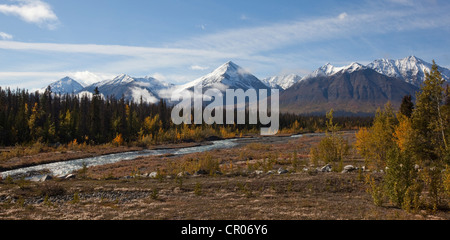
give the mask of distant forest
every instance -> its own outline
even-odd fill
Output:
[[[52,94],[50,87],[43,93],[35,92],[31,93],[26,90],[5,88],[0,88],[0,146],[8,146],[32,144],[37,142],[49,144],[67,144],[73,142],[94,145],[114,142],[118,144],[131,143],[156,144],[161,143],[191,141],[199,141],[213,137],[225,138],[236,137],[251,133],[258,133],[261,126],[248,124],[244,125],[187,125],[175,126],[171,120],[171,113],[172,107],[162,100],[156,104],[149,104],[142,101],[138,102],[131,102],[120,98],[108,97],[104,100],[97,91],[93,96],[63,95]],[[280,133],[295,133],[319,131],[326,129],[326,116],[305,116],[290,114],[280,114]],[[345,129],[355,129],[372,125],[373,117],[353,117],[336,117],[334,121]]]

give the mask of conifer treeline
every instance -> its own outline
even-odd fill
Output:
[[[121,99],[110,98],[102,99],[98,93],[94,94],[92,98],[86,95],[82,97],[75,95],[54,95],[49,88],[42,94],[37,92],[33,93],[19,89],[15,91],[0,88],[0,145],[13,145],[34,142],[57,143],[55,142],[67,143],[77,139],[78,142],[97,143],[109,142],[116,137],[117,132],[122,134],[123,138],[128,141],[133,139],[139,131],[146,116],[153,116],[158,114],[164,127],[169,123],[167,108],[163,102],[156,105],[150,105],[142,103],[131,103]]]
[[[89,144],[99,144],[111,142],[119,136],[122,141],[127,142],[138,141],[148,136],[156,142],[157,136],[170,132],[172,137],[166,137],[163,142],[180,140],[184,130],[194,132],[209,130],[203,136],[216,133],[220,136],[224,136],[223,132],[239,133],[252,131],[257,132],[260,126],[246,125],[208,126],[204,125],[196,126],[174,126],[171,120],[171,108],[163,100],[156,104],[149,104],[142,101],[138,103],[112,97],[102,98],[98,91],[91,96],[65,95],[54,95],[49,87],[44,93],[35,92],[31,93],[25,90],[4,89],[0,88],[0,146],[9,146],[39,142],[51,144],[58,143],[66,144],[75,140],[79,143],[85,142]],[[290,114],[280,114],[280,130],[290,129],[294,131],[314,131],[325,127],[325,117],[301,116]],[[335,120],[347,128],[366,126],[371,125],[372,117],[342,117]]]

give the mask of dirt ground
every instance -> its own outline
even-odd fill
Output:
[[[422,209],[416,212],[409,213],[386,203],[381,207],[375,206],[364,182],[364,173],[359,172],[345,173],[334,172],[326,173],[313,171],[308,160],[309,149],[321,139],[317,136],[311,136],[280,143],[251,143],[236,148],[216,150],[209,153],[200,153],[181,156],[165,156],[142,158],[130,161],[90,168],[83,174],[77,173],[76,178],[67,180],[55,179],[41,183],[31,182],[23,180],[10,181],[2,180],[0,184],[0,219],[44,220],[400,220],[450,220],[450,214],[447,208],[434,211]],[[188,166],[197,159],[201,159],[208,154],[220,163],[220,172],[206,175],[176,177],[177,165]],[[353,154],[345,163],[361,167],[365,163]],[[160,173],[157,178],[148,178],[146,174],[157,171]],[[277,170],[281,167],[288,170],[287,174],[278,174]],[[351,143],[354,139],[354,134],[345,134]],[[268,167],[273,169],[275,173],[267,173]]]

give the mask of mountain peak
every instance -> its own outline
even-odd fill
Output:
[[[243,69],[239,66],[233,62],[231,61],[229,61],[222,65],[214,71],[212,72],[219,75],[222,75],[226,73],[233,72],[242,72]]]
[[[51,88],[53,93],[62,94],[70,94],[78,91],[84,88],[83,87],[80,83],[79,83],[73,79],[67,76],[49,85]]]
[[[223,65],[233,66],[237,67],[237,65],[233,62],[231,60],[227,62]]]
[[[130,83],[136,80],[130,76],[126,74],[122,74],[116,77],[112,80],[114,83],[125,84]]]
[[[414,61],[420,60],[420,59],[413,55],[409,56],[405,59],[409,60]]]
[[[200,84],[201,84],[203,88],[208,88],[212,87],[220,90],[233,89],[269,89],[266,85],[253,75],[238,65],[231,61],[228,61],[212,72],[204,76],[186,84],[179,87],[179,89],[189,89]]]
[[[354,62],[349,65],[343,68],[341,71],[351,72],[358,71],[364,69],[366,69],[366,67],[359,63],[355,62]]]
[[[366,67],[359,63],[355,62],[354,62],[350,64],[350,65],[342,67],[336,67],[330,63],[328,63],[316,70],[314,72],[303,78],[303,80],[305,80],[317,77],[330,76],[340,72],[348,72],[350,73],[364,69],[366,69]]]
[[[74,81],[74,79],[73,79],[68,76],[65,77],[59,80],[60,81]]]
[[[129,75],[125,74],[121,74],[116,77],[114,78],[117,79],[122,79],[130,77]]]

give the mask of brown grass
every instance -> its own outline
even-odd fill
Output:
[[[363,182],[365,178],[356,172],[347,174],[335,173],[315,173],[302,171],[303,167],[309,167],[308,155],[310,147],[319,141],[321,137],[307,137],[292,140],[287,143],[265,144],[253,144],[237,148],[217,150],[207,153],[199,153],[182,156],[148,157],[135,160],[91,168],[87,170],[88,179],[54,180],[43,183],[17,182],[9,183],[0,181],[0,219],[119,219],[158,220],[162,219],[175,220],[181,219],[220,220],[329,220],[353,219],[358,220],[381,219],[450,219],[449,210],[442,209],[435,212],[424,210],[414,213],[409,213],[388,204],[378,207],[374,205],[370,194],[366,191],[367,185]],[[200,167],[208,167],[208,155],[218,163],[223,175],[176,178],[171,175],[184,170],[194,171]],[[140,178],[124,179],[119,177],[129,176],[137,171],[141,173],[157,171],[167,174],[158,179]],[[248,171],[266,168],[278,169],[280,166],[290,170],[289,174],[258,175]],[[357,165],[362,163],[355,154],[345,163]],[[292,156],[296,151],[299,162],[299,169],[293,169]],[[352,138],[351,133],[347,137]]]

